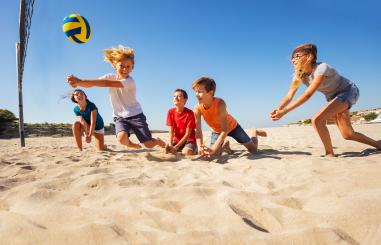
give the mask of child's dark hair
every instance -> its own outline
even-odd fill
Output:
[[[178,88],[174,91],[174,93],[177,92],[181,92],[184,98],[187,99],[188,99],[188,95],[186,91],[182,89]]]
[[[77,102],[74,97],[74,93],[77,92],[81,92],[85,95],[86,99],[86,101],[88,101],[87,96],[83,90],[79,89],[76,89],[72,91],[71,96],[71,101],[75,103],[77,103]]]
[[[293,51],[291,56],[291,60],[293,58],[295,53],[299,53],[299,52],[307,54],[311,54],[313,55],[312,64],[315,64],[317,59],[317,46],[314,44],[304,44],[297,46]]]
[[[205,87],[206,92],[213,91],[213,96],[216,90],[216,85],[215,81],[211,78],[206,77],[202,77],[193,82],[192,87],[194,89],[199,86],[202,85]]]

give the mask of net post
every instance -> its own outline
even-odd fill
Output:
[[[23,109],[22,90],[22,82],[20,64],[20,57],[21,59],[20,52],[20,43],[16,43],[16,50],[17,70],[18,89],[19,109],[19,131],[20,141],[21,147],[25,147],[25,137],[24,126]]]

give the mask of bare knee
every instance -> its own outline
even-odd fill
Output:
[[[255,142],[253,138],[257,138],[255,137],[253,137],[252,140],[253,141],[249,143],[244,145],[250,153],[256,153],[258,149],[258,143],[256,140]]]
[[[355,132],[351,131],[350,132],[346,132],[342,133],[342,137],[346,140],[352,140],[354,137]]]
[[[312,125],[315,127],[320,127],[325,125],[326,121],[325,119],[319,116],[314,116],[311,120]]]
[[[123,144],[127,144],[129,142],[128,135],[126,132],[122,131],[123,132],[119,132],[117,135],[117,138],[119,142],[119,143]]]
[[[195,151],[189,148],[185,148],[182,150],[182,154],[186,156],[189,156],[197,154],[194,152]]]
[[[81,127],[81,123],[79,121],[75,121],[72,126],[73,131],[76,130],[80,129]]]

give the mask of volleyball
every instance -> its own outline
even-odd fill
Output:
[[[91,28],[88,21],[82,16],[78,14],[69,14],[71,15],[65,17],[63,21],[63,31],[71,42],[78,44],[85,43],[89,41],[91,37]]]

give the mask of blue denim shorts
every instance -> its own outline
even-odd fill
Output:
[[[356,103],[359,97],[359,90],[357,86],[353,83],[352,83],[349,85],[344,89],[335,94],[330,98],[327,98],[328,101],[330,101],[334,99],[337,99],[343,102],[349,103],[348,104],[350,109],[355,103]]]
[[[147,141],[152,140],[152,136],[147,124],[145,115],[142,113],[139,114],[131,117],[126,118],[118,117],[114,117],[113,119],[115,123],[115,128],[116,134],[117,134],[122,131],[123,131],[127,132],[129,137],[131,132],[135,133],[135,134],[141,144]]]
[[[239,143],[243,145],[244,145],[249,143],[253,141],[241,127],[238,123],[237,126],[227,135],[233,138]],[[218,133],[212,132],[210,146],[211,146],[215,143],[218,138],[220,134],[221,133]]]

